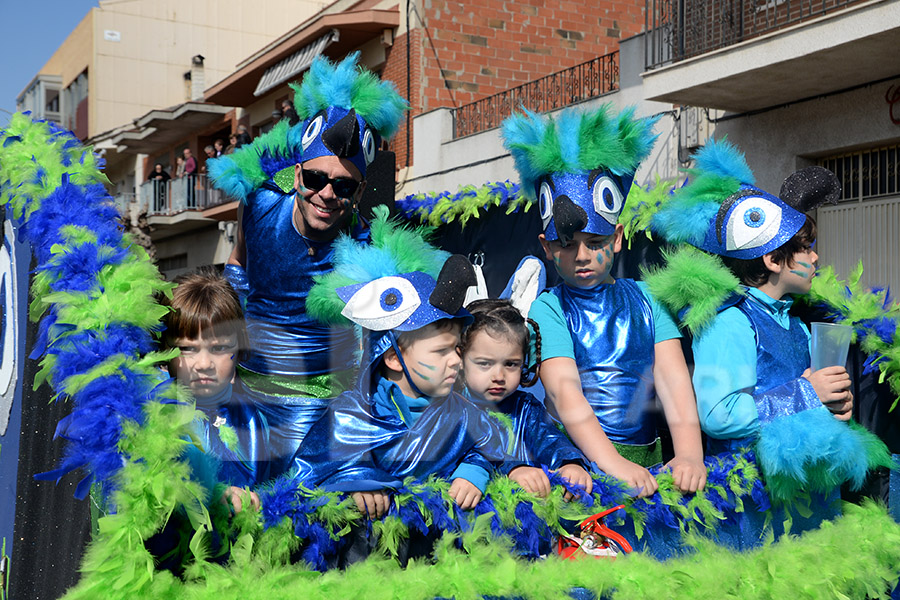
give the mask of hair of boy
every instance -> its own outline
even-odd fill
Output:
[[[810,248],[816,240],[817,234],[817,226],[815,220],[807,215],[804,224],[789,241],[766,255],[776,264],[783,265],[790,265],[795,254]],[[772,273],[765,264],[764,257],[760,257],[752,259],[740,259],[723,256],[722,261],[743,284],[750,287],[757,287],[767,283]]]
[[[461,337],[460,350],[463,355],[468,351],[476,333],[483,331],[500,336],[505,336],[511,341],[520,345],[525,359],[523,367],[523,376],[522,387],[532,387],[537,381],[540,361],[541,339],[538,325],[533,320],[524,318],[520,312],[508,300],[498,299],[481,299],[470,303],[467,308],[474,318],[473,323],[466,328]],[[531,324],[535,333],[535,371],[531,378],[526,381],[523,377],[528,374],[529,340],[529,332],[526,324]]]
[[[451,330],[455,327],[462,329],[462,322],[457,319],[439,319],[415,330],[396,332],[396,343],[401,351],[406,350],[415,342],[430,337],[435,333],[440,333]]]
[[[214,269],[203,269],[178,276],[174,281],[177,285],[172,294],[172,298],[163,297],[160,303],[173,309],[164,319],[166,328],[162,337],[163,347],[170,348],[178,338],[197,339],[201,331],[218,335],[236,335],[241,354],[248,349],[248,342],[243,313],[237,293],[226,279]]]

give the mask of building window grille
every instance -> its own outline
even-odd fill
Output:
[[[857,202],[883,198],[900,194],[900,144],[896,145],[866,150],[819,159],[818,164],[834,172],[841,183],[842,191],[840,202]]]
[[[179,269],[184,269],[188,267],[187,253],[175,255],[170,257],[160,258],[158,262],[158,269],[163,272],[171,271]]]

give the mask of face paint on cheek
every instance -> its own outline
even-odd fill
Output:
[[[414,369],[411,369],[414,374],[415,374],[422,379],[426,381],[431,381],[430,377],[427,376]]]
[[[798,265],[806,269],[811,269],[813,265],[802,261],[796,261]]]
[[[810,274],[806,271],[790,270],[791,273],[803,278],[807,278]]]
[[[419,361],[416,362],[423,367],[432,371],[436,371],[438,367]]]

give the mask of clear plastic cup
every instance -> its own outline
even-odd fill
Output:
[[[819,322],[812,322],[811,327],[811,370],[815,371],[828,366],[845,366],[854,327],[847,325]]]

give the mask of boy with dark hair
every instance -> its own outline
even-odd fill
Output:
[[[672,434],[675,456],[669,463],[677,487],[690,493],[704,487],[706,477],[700,434],[690,379],[679,341],[680,334],[672,319],[638,282],[611,277],[615,254],[622,249],[623,225],[616,224],[639,164],[652,150],[654,119],[635,119],[632,109],[613,115],[609,104],[592,111],[565,110],[554,118],[528,113],[507,118],[502,127],[506,147],[511,151],[522,180],[522,193],[538,202],[545,232],[539,236],[548,260],[554,264],[563,282],[537,297],[528,315],[537,322],[543,338],[541,376],[550,406],[575,444],[598,468],[630,485],[642,496],[654,494],[659,484],[646,468],[662,461],[651,392],[655,387]]]
[[[482,497],[491,472],[505,463],[499,429],[487,415],[452,390],[461,362],[457,349],[462,329],[472,318],[462,305],[467,288],[476,282],[471,266],[463,256],[450,256],[429,246],[418,232],[397,228],[388,221],[387,210],[380,206],[372,223],[372,242],[368,247],[344,236],[337,241],[334,273],[320,278],[309,294],[308,311],[325,322],[349,321],[369,332],[358,387],[339,396],[312,427],[295,455],[295,475],[304,485],[351,493],[361,512],[379,518],[389,507],[389,490],[400,486],[405,478],[435,475],[450,480],[450,495],[463,510],[474,508]]]

